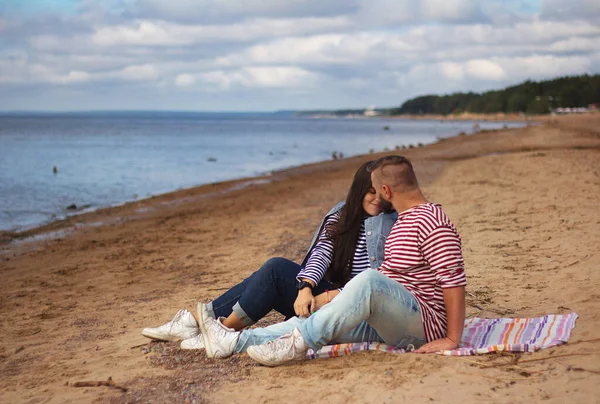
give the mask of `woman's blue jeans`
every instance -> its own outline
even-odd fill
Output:
[[[227,317],[234,311],[246,326],[250,326],[265,316],[272,310],[276,310],[288,319],[296,315],[293,306],[298,293],[296,286],[297,282],[296,278],[301,269],[300,265],[284,258],[270,258],[262,267],[240,283],[236,285],[219,297],[208,304],[209,314],[212,310],[214,318]],[[312,292],[315,296],[335,287],[323,279]]]

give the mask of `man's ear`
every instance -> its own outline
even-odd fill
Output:
[[[391,200],[391,189],[386,185],[382,185],[382,190],[385,197],[388,201]]]

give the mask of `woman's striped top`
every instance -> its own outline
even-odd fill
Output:
[[[327,218],[327,219],[305,266],[298,275],[296,279],[306,278],[312,280],[317,286],[332,263],[334,248],[334,243],[328,236],[328,231],[339,221],[341,213],[338,211]],[[362,220],[359,235],[356,246],[352,264],[351,278],[363,271],[370,268],[369,255],[368,256],[364,220]]]
[[[443,289],[464,286],[466,282],[460,237],[455,227],[438,204],[424,203],[399,214],[398,218],[387,239],[385,250],[385,260],[378,270],[401,284],[414,295],[420,306],[426,339],[430,341],[447,336],[447,316],[444,302]]]

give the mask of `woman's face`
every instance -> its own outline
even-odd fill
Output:
[[[377,198],[375,189],[372,186],[365,195],[363,199],[363,208],[365,212],[371,216],[375,216],[379,214],[382,210],[380,202]]]

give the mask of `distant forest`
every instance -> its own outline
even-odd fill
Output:
[[[527,81],[521,84],[503,89],[481,93],[456,93],[442,96],[432,95],[421,96],[407,101],[397,108],[379,110],[385,115],[414,114],[437,114],[444,115],[468,112],[473,113],[511,113],[544,114],[558,107],[586,107],[591,104],[600,103],[600,75],[580,75],[582,76],[563,77],[545,81]]]

